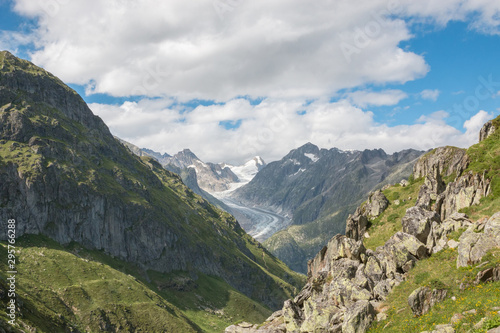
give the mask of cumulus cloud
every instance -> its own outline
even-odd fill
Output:
[[[451,20],[466,20],[472,29],[488,33],[498,33],[500,6],[497,0],[395,0],[360,0],[355,3],[347,0],[306,2],[301,0],[276,1],[208,0],[194,2],[181,0],[158,1],[96,0],[15,0],[15,12],[38,20],[38,26],[28,38],[36,44],[31,60],[69,83],[84,85],[88,94],[101,93],[117,96],[145,96],[140,102],[128,102],[118,106],[93,104],[92,109],[104,118],[115,134],[138,145],[172,153],[188,147],[205,159],[213,161],[240,161],[258,153],[269,159],[278,159],[289,150],[308,141],[327,147],[335,146],[346,149],[382,148],[392,151],[410,147],[425,149],[443,144],[468,145],[472,140],[446,123],[447,114],[440,113],[429,116],[412,125],[390,127],[375,122],[373,114],[362,109],[370,106],[395,105],[408,96],[403,91],[395,89],[376,92],[366,88],[405,83],[425,76],[430,69],[423,56],[400,46],[412,38],[412,24],[424,22],[445,25]],[[194,99],[214,100],[222,103],[185,110],[178,105]],[[433,100],[439,96],[439,90],[422,91],[421,97]],[[253,105],[241,96],[263,99],[259,105]],[[335,103],[327,103],[333,95],[344,99]],[[228,122],[239,125],[229,130],[222,125]],[[346,95],[338,91],[355,91]]]
[[[427,100],[436,101],[438,98],[440,94],[440,91],[437,89],[432,90],[430,89],[425,89],[427,90],[423,90],[420,94],[421,98]]]
[[[303,97],[316,97],[369,83],[403,83],[423,76],[430,70],[422,56],[400,48],[400,43],[412,37],[409,26],[415,20],[429,20],[443,25],[452,20],[462,20],[470,16],[471,27],[485,32],[496,33],[499,23],[500,4],[495,0],[432,0],[412,1],[362,0],[354,4],[350,1],[317,0],[312,3],[299,0],[281,1],[243,1],[223,0],[188,2],[181,0],[160,1],[154,0],[131,1],[63,0],[40,1],[34,0],[15,0],[15,10],[22,15],[38,18],[39,27],[35,33],[38,48],[32,55],[33,61],[59,76],[66,82],[90,85],[90,91],[115,95],[175,96],[187,100],[194,98],[225,100],[238,96]]]
[[[258,154],[268,161],[280,159],[289,151],[307,142],[311,142],[325,148],[356,149],[360,150],[382,148],[388,152],[393,152],[408,148],[424,150],[444,145],[467,147],[477,142],[478,132],[483,123],[492,118],[494,114],[481,111],[464,123],[465,133],[447,124],[448,112],[440,111],[421,117],[414,125],[400,125],[392,127],[375,122],[373,113],[354,106],[345,100],[333,103],[317,102],[306,104],[301,100],[287,101],[275,99],[266,99],[258,105],[253,105],[244,99],[235,99],[223,105],[201,106],[189,111],[176,110],[155,100],[144,100],[135,103],[127,102],[120,106],[113,106],[98,104],[91,104],[92,110],[104,119],[114,134],[139,146],[173,154],[187,147],[193,150],[203,161],[241,163]],[[241,123],[238,127],[228,130],[220,123],[225,121]]]
[[[391,89],[379,92],[367,91],[357,91],[347,94],[346,96],[353,104],[362,108],[366,108],[368,106],[390,106],[398,104],[402,100],[408,97],[406,93],[400,90]]]

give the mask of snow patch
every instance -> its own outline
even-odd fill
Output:
[[[303,154],[308,158],[311,159],[313,163],[318,161],[319,159],[319,157],[314,154],[306,153]]]

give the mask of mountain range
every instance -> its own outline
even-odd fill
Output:
[[[302,284],[303,277],[293,272],[244,232],[234,217],[215,207],[184,185],[179,176],[163,168],[153,157],[134,155],[112,135],[101,119],[93,114],[78,94],[48,72],[7,52],[0,52],[0,221],[16,219],[16,234],[20,257],[18,301],[20,322],[29,327],[51,332],[80,331],[102,331],[103,327],[119,331],[134,331],[139,322],[141,308],[148,308],[154,313],[161,314],[162,321],[144,321],[143,331],[178,331],[175,327],[183,327],[182,331],[218,331],[220,327],[238,318],[261,316],[276,306]],[[224,311],[231,311],[231,294],[250,307],[248,311],[224,315]],[[83,260],[78,274],[65,270],[79,260]],[[46,250],[46,257],[28,257],[38,249]],[[100,299],[98,289],[102,294],[121,295],[107,301]],[[7,240],[6,228],[1,228],[0,239]],[[130,278],[120,271],[135,276]],[[0,275],[5,279],[5,269]]]
[[[334,234],[344,232],[346,219],[362,201],[367,199],[368,193],[385,185],[397,183],[410,176],[414,164],[423,152],[410,149],[389,155],[382,150],[344,151],[334,148],[326,150],[309,143],[291,151],[279,161],[270,163],[263,169],[246,185],[234,191],[229,197],[245,206],[264,208],[288,218],[288,227],[273,234],[263,243],[269,250],[293,269],[303,273],[307,272],[307,263]]]

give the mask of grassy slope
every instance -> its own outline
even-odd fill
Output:
[[[474,324],[484,317],[488,318],[485,326],[472,332],[486,332],[486,329],[500,325],[500,316],[492,308],[500,306],[500,282],[485,284],[473,285],[472,282],[479,271],[492,267],[500,265],[500,249],[494,250],[485,257],[482,262],[486,264],[456,269],[457,250],[447,249],[436,254],[425,260],[419,261],[416,266],[409,274],[407,280],[393,290],[386,302],[388,319],[378,323],[374,323],[369,332],[417,332],[435,329],[436,325],[449,323],[453,314],[475,309],[478,313],[465,315],[454,327],[459,332],[469,332]],[[471,147],[466,151],[472,161],[466,171],[485,172],[492,181],[492,193],[487,197],[482,199],[480,205],[461,210],[470,216],[472,220],[490,216],[500,210],[500,130],[494,135],[482,142]],[[400,221],[407,208],[414,205],[418,190],[424,180],[418,180],[406,188],[393,187],[383,192],[392,203],[387,210],[378,218],[374,221],[368,231],[371,237],[365,240],[366,247],[374,249],[382,244],[397,231],[402,229]],[[445,301],[437,305],[428,313],[420,317],[414,317],[408,305],[407,300],[411,292],[421,286],[447,288],[448,296]],[[396,198],[403,198],[409,195],[413,198],[402,207],[394,207],[393,203]],[[464,290],[460,290],[459,286],[462,282],[470,285]],[[499,129],[500,122],[497,118],[494,125]],[[458,240],[460,232],[450,236]],[[445,182],[453,181],[453,177],[446,177]],[[451,296],[456,296],[456,301],[451,300]]]
[[[92,332],[101,332],[106,324],[121,331],[180,332],[220,332],[233,323],[241,321],[262,322],[272,311],[247,297],[228,285],[221,278],[198,274],[194,282],[185,271],[166,274],[153,271],[145,272],[130,264],[108,256],[99,251],[89,251],[76,244],[64,247],[46,237],[29,235],[21,237],[18,241],[17,287],[19,296],[22,301],[22,315],[17,317],[26,324],[37,328],[39,332],[63,332],[70,326],[84,331],[88,329]],[[1,242],[0,255],[6,257],[6,242]],[[172,283],[172,281],[192,281],[185,285]],[[1,312],[0,319],[7,320],[4,312]],[[2,267],[2,272],[7,271],[6,267]],[[39,281],[51,281],[43,284]],[[5,276],[1,273],[3,281]]]

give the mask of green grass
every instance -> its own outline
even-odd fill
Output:
[[[166,274],[154,271],[144,271],[134,265],[109,256],[100,251],[88,251],[75,242],[64,247],[46,237],[30,235],[21,237],[17,243],[18,273],[17,278],[18,294],[23,303],[23,316],[18,317],[23,323],[37,328],[39,332],[64,332],[69,326],[83,331],[100,332],[106,323],[121,331],[180,332],[222,332],[224,328],[234,323],[243,321],[257,323],[264,321],[272,312],[270,309],[242,294],[219,278],[199,273],[177,272]],[[6,243],[2,242],[0,249],[0,255],[6,257]],[[7,321],[6,314],[2,312],[0,320]],[[2,272],[8,271],[3,263]],[[6,277],[0,273],[3,282]],[[50,283],[40,283],[40,281],[50,281]],[[284,265],[278,261],[275,265]],[[269,261],[268,265],[274,265]]]
[[[390,203],[387,209],[378,217],[370,221],[367,231],[371,237],[364,239],[365,248],[374,250],[379,246],[383,245],[389,238],[397,232],[402,230],[401,219],[405,214],[407,209],[415,205],[420,187],[423,183],[423,179],[416,181],[412,179],[409,186],[403,187],[398,184],[383,191]],[[399,205],[396,205],[395,200],[399,200]]]
[[[100,332],[105,329],[129,332],[139,328],[143,331],[168,332],[197,332],[201,330],[194,324],[177,308],[132,276],[121,272],[97,261],[73,254],[49,239],[42,236],[21,237],[17,243],[17,275],[16,284],[18,297],[22,302],[22,315],[18,315],[18,319],[29,326],[36,327],[38,332],[65,332],[67,328],[72,327],[81,331]],[[1,255],[6,258],[6,245],[2,242]],[[6,267],[2,264],[2,272],[6,272]],[[1,273],[3,282],[5,277]],[[51,283],[40,283],[46,281]]]
[[[491,252],[482,260],[489,263],[480,268],[470,267],[456,269],[457,250],[447,249],[436,254],[425,260],[419,261],[409,273],[406,281],[393,289],[386,302],[388,319],[381,322],[374,322],[369,332],[412,332],[431,331],[439,324],[447,324],[455,313],[462,313],[469,310],[476,309],[478,313],[467,315],[455,326],[458,332],[466,332],[483,317],[487,317],[494,322],[498,321],[499,316],[492,308],[500,305],[500,282],[474,285],[473,282],[478,272],[490,267],[500,266],[500,249]],[[412,291],[422,286],[427,286],[431,288],[447,288],[448,294],[444,301],[436,305],[426,314],[420,317],[415,317],[408,305],[407,300]],[[470,285],[464,290],[460,290],[459,286],[462,282]],[[457,297],[454,302],[452,296]]]
[[[482,198],[480,206],[472,206],[461,211],[469,215],[472,219],[477,220],[481,218],[490,216],[499,210],[500,204],[500,117],[497,117],[493,122],[496,128],[496,132],[485,140],[477,144],[470,147],[467,152],[471,162],[466,171],[472,171],[481,174],[485,173],[487,177],[491,179],[491,193],[488,197]]]
[[[500,316],[492,308],[500,305],[500,282],[475,285],[473,282],[478,272],[487,268],[500,265],[500,249],[494,250],[484,257],[482,262],[487,264],[480,267],[476,266],[456,269],[457,251],[452,249],[447,249],[431,256],[430,258],[417,262],[416,267],[410,271],[405,281],[393,289],[386,302],[388,319],[379,323],[375,322],[369,332],[412,332],[431,331],[439,324],[447,324],[454,314],[476,309],[477,314],[466,314],[455,326],[456,332],[486,332],[486,330],[500,325]],[[488,217],[500,210],[500,131],[497,132],[486,140],[469,148],[467,152],[471,162],[466,171],[472,171],[476,173],[485,174],[491,181],[492,190],[489,196],[481,200],[480,204],[462,210],[473,220]],[[377,246],[382,245],[395,232],[401,230],[401,219],[407,207],[394,207],[393,201],[408,196],[416,198],[422,179],[406,188],[407,193],[401,193],[401,188],[393,187],[383,192],[391,202],[389,208],[377,219],[372,221],[372,225],[368,230],[371,237],[365,240],[365,247],[373,249]],[[411,292],[421,286],[447,289],[448,295],[444,301],[434,306],[430,312],[418,318],[414,316],[409,307],[407,301]],[[483,328],[476,330],[471,328],[485,316],[487,319]],[[459,230],[449,235],[450,239],[458,240],[464,230]],[[444,179],[446,184],[454,180],[455,175],[450,175]],[[499,118],[494,121],[496,128],[500,130],[500,123]],[[468,285],[464,290],[460,290],[460,283]],[[414,206],[413,202],[407,206]],[[453,295],[457,300],[452,300]]]

